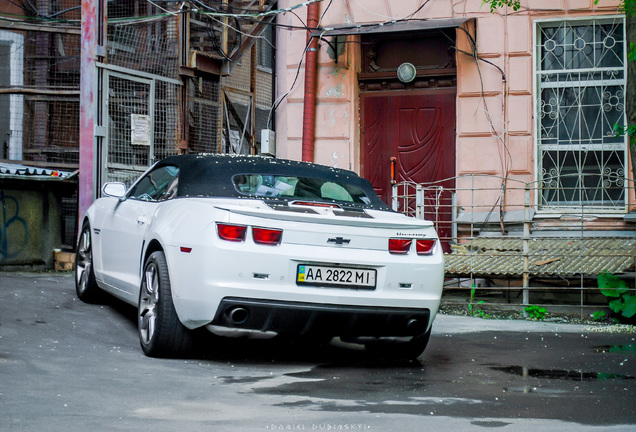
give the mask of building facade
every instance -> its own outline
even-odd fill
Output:
[[[588,229],[633,231],[633,227],[624,216],[636,208],[633,179],[626,137],[615,134],[615,126],[625,123],[626,49],[624,17],[616,1],[570,0],[528,0],[516,11],[503,8],[493,13],[479,0],[456,2],[443,0],[369,1],[344,0],[319,3],[320,22],[313,34],[319,41],[313,159],[319,163],[351,169],[368,178],[381,196],[390,202],[393,184],[403,182],[427,185],[424,199],[435,203],[437,210],[425,209],[429,216],[441,218],[443,235],[455,241],[462,231],[471,235],[476,231],[465,224],[519,219],[529,203],[535,229],[565,229],[572,217]],[[306,102],[304,80],[307,32],[302,29],[278,29],[278,94],[287,94],[277,113],[277,156],[300,160],[304,132],[302,114]],[[305,15],[279,17],[279,22],[302,28]],[[406,212],[413,203],[398,203]],[[281,1],[281,7],[295,2]]]
[[[266,127],[273,99],[273,36],[269,25],[274,17],[267,14],[275,4],[270,1],[201,1],[193,2],[118,0],[33,0],[0,2],[0,178],[0,265],[31,265],[38,254],[40,262],[50,263],[52,248],[46,247],[34,254],[26,254],[24,244],[37,242],[35,233],[42,229],[37,218],[24,216],[47,206],[30,201],[32,196],[21,192],[34,189],[55,190],[55,228],[53,248],[73,248],[77,231],[77,221],[95,198],[99,197],[102,184],[108,181],[132,182],[154,162],[164,157],[182,152],[236,153],[251,154],[260,150],[260,130]],[[55,180],[73,183],[50,189],[50,173],[55,173]]]

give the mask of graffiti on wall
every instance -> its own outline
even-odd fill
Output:
[[[0,262],[6,261],[20,255],[26,247],[28,242],[28,227],[25,219],[20,216],[20,210],[18,200],[11,196],[5,195],[4,191],[0,189]]]

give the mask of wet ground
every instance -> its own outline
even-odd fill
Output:
[[[138,345],[134,309],[113,300],[101,305],[85,305],[75,298],[72,276],[59,274],[0,273],[0,431],[135,431],[140,430],[173,431],[365,430],[370,431],[418,431],[430,429],[521,431],[538,429],[553,431],[636,431],[636,335],[627,328],[566,324],[513,320],[496,320],[442,315],[437,318],[429,347],[418,361],[385,361],[372,358],[360,347],[335,341],[327,346],[267,341],[220,341],[209,337],[194,358],[165,360],[145,358]]]

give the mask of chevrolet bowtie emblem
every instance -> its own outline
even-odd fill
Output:
[[[333,243],[337,245],[344,245],[349,244],[351,240],[350,239],[346,239],[342,237],[337,237],[333,238],[329,238],[327,242],[329,243]]]

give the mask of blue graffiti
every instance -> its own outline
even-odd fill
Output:
[[[27,246],[28,236],[27,222],[19,216],[19,204],[16,198],[5,195],[4,191],[0,190],[0,208],[2,212],[0,220],[0,262],[19,256]],[[16,233],[16,229],[19,229],[20,224],[23,229],[23,234],[22,238],[14,238],[9,241],[9,228],[12,233]],[[11,202],[16,209],[9,216],[10,208]]]

